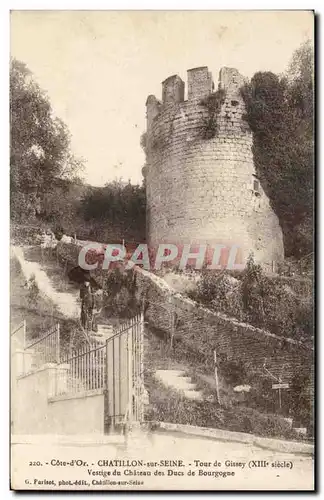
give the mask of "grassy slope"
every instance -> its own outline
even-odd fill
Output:
[[[10,327],[11,331],[24,320],[26,320],[27,340],[42,337],[47,330],[58,323],[60,324],[60,333],[62,353],[68,348],[70,340],[70,336],[74,335],[74,345],[77,347],[79,343],[84,341],[84,337],[80,334],[80,329],[76,321],[64,317],[57,309],[53,302],[40,293],[32,299],[30,292],[26,286],[26,282],[20,266],[16,259],[12,258],[10,262],[11,279],[10,288]],[[56,285],[59,289],[59,285],[62,281],[64,288],[66,284],[60,274],[57,274]]]
[[[217,401],[214,379],[211,373],[204,372],[202,368],[198,369],[194,363],[190,363],[186,357],[182,355],[181,350],[170,350],[164,342],[148,331],[146,335],[145,350],[145,386],[149,395],[150,402],[146,412],[146,419],[150,421],[162,421],[243,432],[252,433],[259,436],[298,440],[302,439],[289,427],[287,422],[277,415],[262,413],[256,409],[248,406],[244,400],[244,395],[236,395],[232,389],[224,380],[220,378],[220,386],[221,406]],[[153,376],[156,369],[173,369],[184,370],[186,375],[191,377],[192,381],[197,384],[197,389],[202,391],[205,398],[205,401],[192,401],[187,399],[179,392],[166,387]]]
[[[26,281],[24,277],[19,264],[13,257],[10,261],[10,326],[11,330],[25,319],[27,324],[27,333],[31,338],[35,338],[61,320],[62,318],[57,311],[55,305],[47,298],[39,294],[34,300],[26,285]]]

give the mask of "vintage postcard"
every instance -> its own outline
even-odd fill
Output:
[[[315,384],[314,293],[314,11],[271,11],[34,11],[11,10],[10,125],[11,437],[11,490],[111,491],[150,490],[314,491],[314,388]]]

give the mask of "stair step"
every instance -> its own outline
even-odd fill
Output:
[[[104,344],[106,343],[106,339],[103,337],[98,336],[94,335],[96,336],[91,336],[91,339],[94,340],[99,343]]]
[[[184,376],[185,372],[182,370],[157,370],[156,373],[157,374],[161,376],[163,376],[166,374],[172,376],[179,377]]]
[[[195,400],[203,400],[203,397],[201,392],[193,390],[186,390],[184,391],[183,391],[185,395],[188,399]]]

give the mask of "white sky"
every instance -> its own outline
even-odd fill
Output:
[[[170,75],[177,73],[186,81],[186,69],[206,65],[212,71],[216,85],[219,69],[223,66],[235,67],[244,75],[250,77],[257,71],[269,70],[278,73],[286,69],[293,52],[306,38],[313,38],[313,16],[311,12],[299,11],[168,11],[155,12],[149,11],[118,12],[114,11],[14,11],[11,15],[11,55],[26,63],[41,87],[47,91],[55,113],[65,121],[72,135],[72,149],[75,154],[87,160],[84,176],[86,181],[94,185],[102,185],[118,176],[133,182],[141,182],[144,156],[139,143],[141,134],[145,129],[145,102],[149,93],[161,98],[161,82]]]

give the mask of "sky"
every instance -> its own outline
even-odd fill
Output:
[[[98,186],[120,177],[133,183],[142,183],[141,169],[145,161],[139,138],[146,128],[145,103],[148,95],[152,94],[161,99],[161,82],[170,75],[177,74],[186,82],[188,69],[208,65],[217,87],[218,73],[222,66],[235,67],[245,76],[250,77],[257,71],[270,71],[280,73],[286,70],[293,52],[304,41],[309,38],[313,39],[313,14],[309,11],[83,11],[11,11],[11,56],[23,61],[33,73],[36,81],[48,94],[54,113],[66,123],[71,133],[71,148],[74,154],[87,160],[83,175],[86,182]]]

